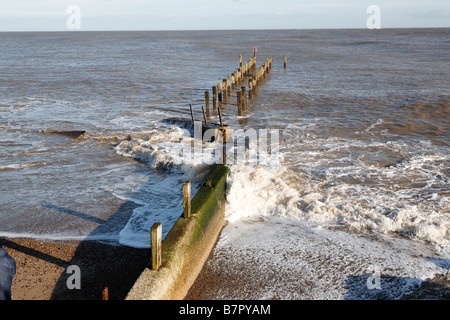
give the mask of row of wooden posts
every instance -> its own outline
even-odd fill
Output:
[[[153,224],[151,228],[151,257],[152,261],[151,266],[152,270],[158,270],[161,265],[162,241],[162,224],[158,222]],[[187,180],[183,186],[183,217],[186,219],[190,217],[191,213],[191,182]]]
[[[266,75],[270,70],[272,61],[272,57],[270,56],[260,67],[254,74],[247,76],[249,77],[248,82],[248,99],[251,100],[256,90],[257,86],[266,76]],[[245,86],[242,86],[241,89],[236,91],[237,98],[238,116],[243,116],[245,111],[247,111],[247,90]]]
[[[257,87],[271,69],[272,61],[271,55],[256,71],[256,57],[251,58],[247,63],[242,64],[242,56],[240,56],[240,67],[229,76],[221,82],[217,82],[217,86],[212,86],[212,95],[213,109],[218,111],[220,119],[220,126],[223,127],[221,112],[221,104],[225,101],[226,97],[231,95],[232,90],[241,86],[236,92],[237,97],[238,115],[241,116],[247,109],[247,93],[246,86],[242,85],[247,77],[248,79],[248,97],[251,99]],[[154,223],[151,229],[151,254],[152,258],[151,265],[152,270],[157,270],[161,267],[162,237],[162,227],[161,223]],[[183,186],[183,216],[186,220],[191,214],[191,182],[187,180]],[[205,91],[205,98],[206,114],[203,109],[203,114],[205,121],[210,118],[210,100],[209,91]],[[194,120],[192,105],[190,105],[192,121]],[[286,55],[284,65],[286,68]]]
[[[242,116],[247,109],[247,90],[245,85],[242,85],[247,77],[248,79],[248,99],[251,100],[259,83],[264,79],[271,69],[272,61],[271,55],[256,71],[256,55],[245,64],[242,63],[242,56],[240,56],[240,67],[229,76],[221,82],[217,82],[217,86],[212,86],[212,95],[213,109],[218,111],[220,119],[220,126],[223,126],[220,107],[227,97],[230,96],[233,89],[237,89],[241,85],[240,90],[236,90],[238,112],[238,116]],[[158,222],[153,224],[150,231],[151,249],[151,270],[157,270],[161,267],[162,261],[162,224]],[[183,216],[186,220],[191,214],[191,182],[187,180],[183,186]],[[210,108],[210,98],[209,91],[205,91],[205,98],[206,114],[203,109],[204,122],[211,117]],[[106,286],[102,291],[102,300],[109,300],[108,288]],[[192,120],[194,123],[194,118],[192,106],[190,104]],[[285,54],[284,59],[284,68],[286,68],[287,62],[287,58]]]
[[[218,82],[217,85],[212,87],[212,98],[213,110],[219,109],[219,113],[222,104],[231,94],[233,89],[237,89],[236,92],[237,99],[238,115],[242,116],[247,109],[247,89],[244,83],[245,79],[248,78],[248,99],[252,99],[257,86],[270,70],[272,61],[271,55],[261,66],[257,71],[256,68],[256,55],[243,65],[242,61],[242,56],[240,56],[240,67],[229,76],[223,79],[222,82]],[[210,118],[211,114],[210,107],[210,92],[205,90],[205,120]]]

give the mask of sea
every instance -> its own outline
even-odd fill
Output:
[[[220,109],[223,122],[237,132],[276,132],[279,143],[269,162],[246,158],[228,162],[227,197],[224,228],[207,263],[207,267],[239,280],[235,288],[223,288],[210,293],[210,299],[398,299],[417,298],[418,288],[429,287],[432,279],[450,280],[450,29],[345,29],[339,30],[290,30],[67,32],[0,32],[0,237],[46,240],[89,240],[140,248],[150,247],[150,227],[156,222],[162,223],[164,238],[182,212],[182,187],[185,181],[192,181],[193,196],[212,166],[198,157],[185,157],[180,151],[180,144],[192,146],[192,127],[168,119],[191,119],[190,104],[195,119],[202,122],[205,94],[239,68],[240,55],[244,63],[253,57],[253,48],[257,46],[256,67],[272,56],[270,71],[247,101],[247,111],[240,117],[237,112],[236,92],[245,82],[225,97]],[[215,142],[201,142],[204,153],[214,151]],[[218,123],[220,119],[211,102],[211,122]]]

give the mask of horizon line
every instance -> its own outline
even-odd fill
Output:
[[[81,30],[83,29],[75,30],[7,30],[0,30],[0,33],[4,33],[13,32],[17,33],[46,32],[64,32],[71,33],[94,32],[192,32],[196,31],[201,32],[228,31],[288,31],[311,30],[373,30],[374,32],[382,30],[407,29],[450,29],[450,27],[432,27],[387,27],[376,29],[372,29],[361,27],[332,28],[313,28],[315,27],[307,28],[265,28],[243,29],[119,29],[115,30],[113,29],[101,29]]]

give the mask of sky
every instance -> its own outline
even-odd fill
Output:
[[[374,12],[366,12],[370,5],[376,5],[379,9],[378,19],[380,28],[405,28],[450,27],[450,0],[413,0],[405,1],[369,0],[343,0],[339,1],[325,0],[308,1],[298,0],[126,0],[0,0],[0,31],[70,31],[75,30],[84,31],[107,30],[219,30],[242,29],[324,29],[367,28],[367,22]]]

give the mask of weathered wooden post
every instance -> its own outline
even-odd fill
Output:
[[[227,129],[222,127],[222,131],[221,129],[223,142],[222,145],[222,162],[225,166],[227,162],[226,146],[227,144]]]
[[[252,90],[253,92],[252,88],[253,80],[251,77],[248,81],[249,91],[249,98],[251,101],[252,97],[252,92],[253,94]]]
[[[183,217],[187,219],[188,218],[190,217],[191,211],[191,182],[187,180],[183,186]]]
[[[288,56],[284,55],[284,68],[286,68],[287,64],[287,57]]]
[[[246,93],[246,88],[247,87],[243,86],[241,88],[241,93],[242,97],[241,97],[243,109],[245,111],[247,110]]]
[[[192,124],[194,125],[195,120],[194,117],[193,111],[192,104],[190,104],[190,108],[191,116]]]
[[[206,115],[209,120],[210,117],[210,106],[209,91],[205,91],[205,101]]]
[[[220,104],[222,101],[222,83],[220,82],[217,83],[218,93],[218,100]]]
[[[223,123],[222,118],[221,109],[220,107],[218,108],[219,120],[220,126],[223,127]]]
[[[204,117],[205,126],[207,126],[207,117],[205,113],[205,111],[202,105],[203,119]]]
[[[238,116],[242,116],[243,114],[241,96],[241,92],[239,89],[236,93],[237,95],[237,102],[238,112]]]
[[[242,66],[242,55],[240,55],[240,66]]]
[[[231,89],[232,91],[231,85],[230,76],[227,76],[227,95],[230,96],[231,94]]]
[[[225,101],[225,99],[227,95],[227,79],[223,79],[222,85],[223,87],[223,98]]]
[[[152,266],[152,270],[158,270],[161,265],[161,261],[162,241],[162,227],[161,223],[154,223],[152,227],[151,228],[151,246]]]
[[[220,106],[218,109],[218,111],[220,124],[220,128],[219,129],[222,134],[222,163],[225,164],[226,164],[226,130],[223,125],[221,110]]]
[[[105,287],[102,291],[102,300],[109,300],[108,291],[108,287]]]
[[[247,111],[247,103],[248,105],[247,100],[247,95],[246,91],[247,93],[245,86],[244,88],[244,99],[245,107],[245,111]]]
[[[217,108],[217,90],[216,86],[214,86],[212,87],[213,97],[213,109],[216,110]]]

